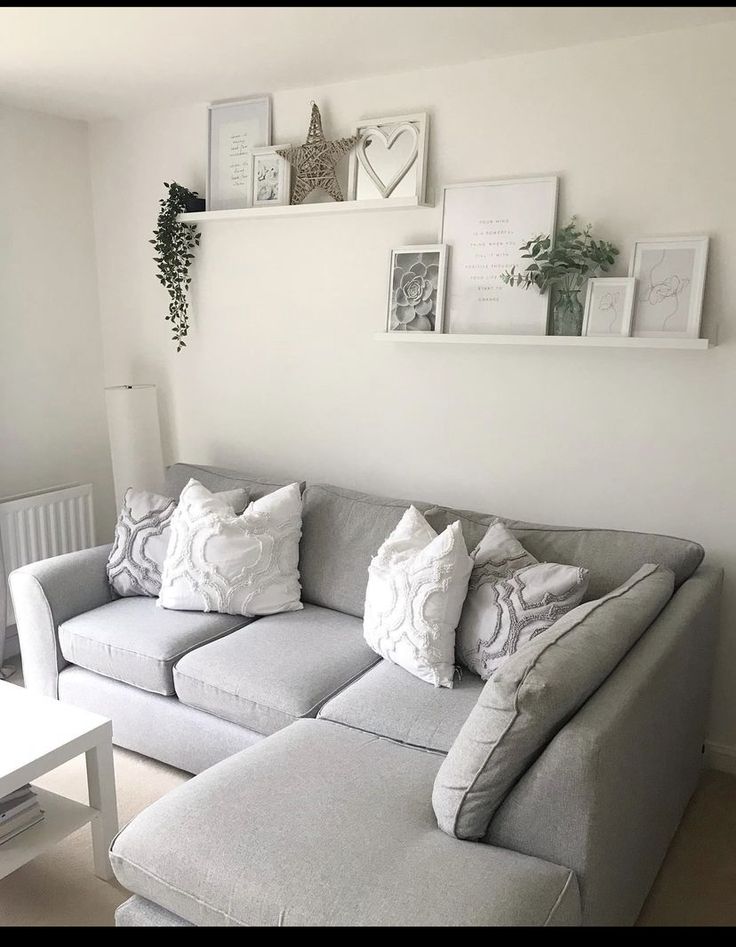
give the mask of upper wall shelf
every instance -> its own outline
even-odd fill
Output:
[[[347,213],[371,211],[405,210],[415,208],[426,208],[433,205],[420,203],[416,197],[404,197],[384,200],[370,200],[312,203],[280,206],[243,208],[239,209],[208,211],[180,214],[177,219],[183,222],[198,223],[254,218],[270,219],[284,217],[304,217],[320,215],[338,215]]]
[[[655,348],[701,350],[709,349],[711,343],[708,339],[674,338],[662,338],[575,336],[496,335],[490,334],[463,334],[420,332],[384,332],[375,334],[374,338],[379,341],[396,343],[465,344],[547,346],[600,347],[611,347],[635,349]]]

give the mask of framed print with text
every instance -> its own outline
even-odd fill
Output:
[[[251,207],[252,195],[252,149],[271,145],[271,96],[265,95],[240,100],[211,104],[208,108],[208,169],[206,195],[206,210],[218,210]]]
[[[443,193],[441,243],[450,245],[446,307],[446,319],[450,333],[546,335],[549,294],[541,294],[534,289],[523,291],[503,284],[499,275],[510,266],[523,264],[520,246],[538,234],[555,234],[556,224],[558,177],[552,176],[498,180],[446,186]]]

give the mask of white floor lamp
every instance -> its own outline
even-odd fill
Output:
[[[119,509],[127,488],[132,487],[165,494],[165,471],[162,452],[156,385],[125,385],[105,388],[116,502]]]

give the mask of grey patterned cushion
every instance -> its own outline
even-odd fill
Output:
[[[170,522],[177,505],[175,499],[146,491],[130,488],[126,491],[116,526],[114,539],[107,565],[108,582],[119,596],[145,596],[156,597],[160,594],[163,562],[165,558],[170,537]],[[249,497],[243,488],[222,492],[219,496],[231,505],[237,513],[243,512]]]
[[[494,813],[511,788],[563,724],[587,701],[649,626],[672,596],[674,577],[671,571],[649,563],[637,571],[628,581],[601,599],[579,605],[506,661],[488,681],[437,774],[431,799],[440,829],[461,839],[482,839]]]
[[[538,635],[582,601],[588,585],[588,570],[575,566],[537,562],[501,522],[490,525],[482,540],[471,555],[475,563],[456,636],[457,659],[485,680],[520,647]]]

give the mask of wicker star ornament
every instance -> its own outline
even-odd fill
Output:
[[[344,201],[336,176],[335,168],[339,160],[353,148],[361,136],[353,136],[332,141],[327,141],[324,135],[319,107],[312,102],[311,117],[306,142],[302,145],[279,149],[277,153],[288,161],[297,173],[291,198],[291,205],[300,204],[314,189],[321,189],[328,193],[335,201]]]

